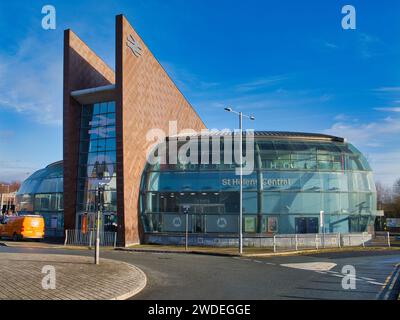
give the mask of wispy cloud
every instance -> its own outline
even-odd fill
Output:
[[[321,107],[331,100],[333,96],[316,90],[289,90],[279,89],[263,92],[248,92],[245,94],[227,89],[228,94],[218,96],[202,97],[196,101],[194,101],[194,105],[200,109],[198,110],[208,110],[208,112],[214,112],[213,109],[222,109],[223,107],[230,106],[234,107],[240,110],[252,113],[256,112],[260,114],[267,110],[271,110],[271,112],[282,112],[282,110],[297,110],[303,107],[317,106]],[[312,117],[304,115],[305,119]]]
[[[187,70],[169,62],[160,62],[168,74],[171,78],[182,91],[187,92],[208,90],[217,88],[220,84],[217,82],[209,81],[205,81],[195,74]]]
[[[286,75],[276,75],[278,76],[273,76],[261,78],[248,82],[236,85],[236,89],[240,92],[246,92],[265,89],[274,85],[282,83],[283,81],[288,79],[289,77]]]
[[[366,145],[377,140],[383,140],[383,135],[395,135],[400,134],[400,118],[387,117],[378,121],[366,123],[358,123],[338,122],[333,124],[331,128],[324,131],[330,134],[339,135],[349,139],[349,140],[361,145]]]
[[[37,170],[37,167],[27,162],[21,160],[17,160],[0,160],[0,167],[1,168],[0,175],[0,180],[6,182],[16,181],[17,180],[22,181],[26,179],[32,173]]]
[[[338,47],[336,44],[326,41],[323,43],[326,48],[335,49],[339,48]]]
[[[360,32],[362,33],[358,33],[358,44],[361,54],[362,57],[367,59],[373,57],[377,55],[382,54],[382,52],[385,52],[386,47],[379,37],[370,34],[364,33]]]
[[[61,125],[62,121],[62,59],[61,52],[56,52],[58,47],[51,43],[47,44],[30,35],[22,41],[14,55],[5,54],[0,51],[0,108],[6,108],[31,117],[34,120],[42,124]]]
[[[398,140],[400,133],[400,117],[388,117],[365,123],[361,123],[347,116],[345,117],[340,117],[342,120],[333,124],[329,129],[325,130],[325,133],[345,137],[353,144],[361,149],[367,157],[373,169],[377,181],[380,181],[386,184],[391,185],[396,177],[400,178],[400,144]]]
[[[389,92],[387,93],[399,92],[400,94],[400,86],[394,86],[390,87],[382,87],[373,89],[374,91],[379,92]]]
[[[400,107],[387,107],[383,108],[375,108],[375,110],[389,112],[400,112]]]

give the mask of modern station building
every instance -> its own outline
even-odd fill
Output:
[[[188,228],[192,238],[207,239],[210,244],[222,238],[237,237],[239,221],[239,178],[233,164],[164,164],[160,162],[150,165],[147,160],[148,149],[154,143],[145,137],[151,128],[169,132],[170,121],[174,121],[178,132],[189,128],[197,133],[206,128],[199,116],[172,81],[124,16],[116,16],[115,71],[100,59],[72,30],[65,30],[64,51],[64,133],[63,190],[53,184],[54,195],[63,192],[64,229],[81,229],[84,216],[92,226],[97,208],[96,194],[99,183],[105,182],[105,205],[102,221],[103,231],[117,231],[119,245],[124,246],[141,242],[160,243],[180,242],[184,235],[186,215],[189,221]],[[265,236],[288,233],[315,233],[320,231],[320,212],[324,211],[324,232],[354,232],[367,231],[373,224],[376,214],[376,191],[370,167],[361,153],[342,138],[318,134],[261,131],[254,134],[255,166],[254,172],[243,179],[244,236]],[[19,191],[19,198],[32,193],[33,188],[27,187],[36,179],[34,174]],[[222,144],[221,154],[228,152]],[[47,188],[44,194],[53,194]],[[45,169],[52,170],[57,164]]]
[[[37,171],[24,181],[18,191],[16,197],[18,215],[26,215],[39,214],[43,216],[45,220],[45,232],[47,237],[60,237],[64,235],[63,186],[63,162],[61,161],[49,165],[45,168]]]
[[[342,138],[318,134],[281,132],[256,131],[254,142],[254,172],[243,177],[243,231],[249,237],[278,234],[328,233],[346,233],[369,231],[375,221],[376,209],[376,192],[371,170],[365,158],[357,149]],[[225,238],[235,238],[238,231],[240,202],[239,193],[240,180],[235,171],[236,166],[222,164],[214,165],[207,164],[203,165],[181,164],[179,162],[175,165],[148,165],[143,176],[141,207],[141,215],[146,242],[161,243],[179,241],[178,234],[185,232],[185,213],[189,213],[189,232],[194,234],[204,242],[218,242]],[[324,230],[320,228],[322,210]],[[221,145],[221,155],[225,152],[223,143]]]
[[[105,191],[106,204],[104,222],[115,226],[116,219],[119,246],[139,243],[143,234],[139,219],[140,186],[142,174],[145,169],[147,150],[152,143],[146,140],[146,133],[155,127],[168,133],[169,121],[177,121],[177,131],[188,128],[198,131],[206,127],[197,114],[123,15],[118,15],[116,19],[115,50],[115,71],[105,63],[76,35],[70,30],[65,30],[64,51],[64,215],[64,228],[69,229],[79,229],[82,216],[94,212],[96,204],[95,198],[98,180],[95,171],[98,163],[105,167],[105,177],[108,181]]]

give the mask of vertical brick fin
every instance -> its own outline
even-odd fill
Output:
[[[146,135],[149,130],[155,128],[164,130],[168,135],[169,121],[177,121],[178,130],[191,129],[198,131],[206,127],[195,111],[179,90],[123,15],[118,15],[116,19],[116,64],[117,126],[120,124],[117,134],[117,158],[122,161],[118,173],[119,177],[117,183],[118,211],[121,227],[126,230],[119,238],[121,244],[128,245],[140,242],[139,203],[141,177],[146,164],[146,152],[151,143],[146,141]],[[139,54],[135,54],[127,44],[130,35],[140,46]]]
[[[115,75],[113,70],[104,62],[81,40],[70,30],[65,30],[64,35],[64,67],[63,112],[63,142],[64,164],[64,214],[65,218],[64,229],[75,229],[76,204],[77,182],[78,159],[79,147],[79,128],[80,106],[70,95],[72,91],[107,85],[115,83]]]

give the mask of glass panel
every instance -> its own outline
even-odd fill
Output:
[[[104,102],[89,106],[82,107],[81,120],[81,136],[79,162],[79,166],[77,186],[78,191],[77,196],[77,211],[96,212],[96,195],[99,179],[103,179],[107,184],[105,187],[104,198],[105,204],[104,208],[107,213],[116,212],[117,208],[116,191],[116,158],[115,119],[115,102]],[[111,217],[109,214],[105,217]]]

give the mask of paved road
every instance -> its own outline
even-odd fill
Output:
[[[120,252],[115,251],[103,251],[101,256],[134,264],[143,270],[148,278],[148,286],[134,299],[193,299],[197,300],[212,299],[376,299],[386,280],[393,270],[395,265],[400,262],[400,252],[396,251],[340,253],[328,253],[317,255],[259,258],[254,259],[197,255],[146,253]],[[39,252],[64,254],[92,255],[91,251],[77,251],[54,249],[29,249],[0,247],[0,252]],[[344,290],[341,285],[343,277],[341,272],[344,265],[353,265],[356,270],[356,290]]]

